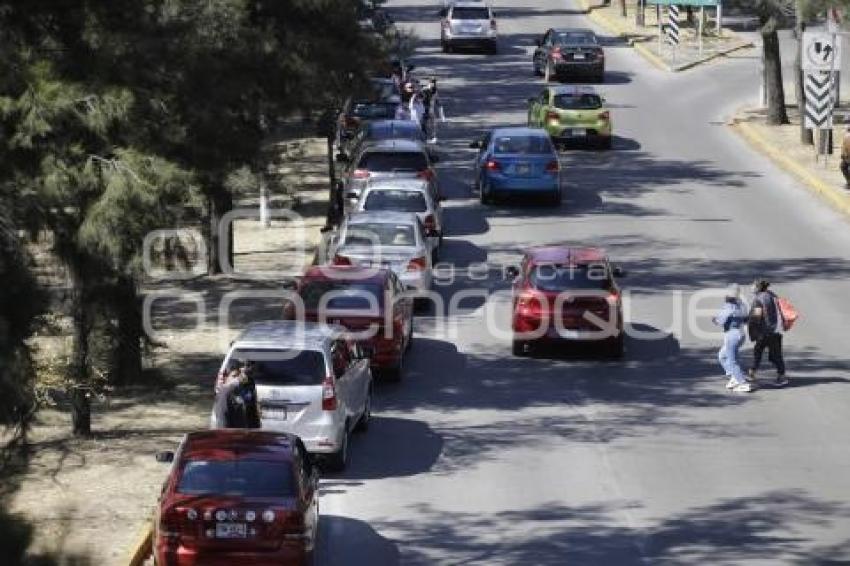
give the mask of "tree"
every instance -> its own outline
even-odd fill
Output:
[[[785,105],[785,100],[778,35],[777,30],[783,19],[784,0],[756,0],[755,8],[758,15],[763,45],[764,78],[767,95],[767,123],[774,125],[786,124],[789,122]]]

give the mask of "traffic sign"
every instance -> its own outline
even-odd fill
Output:
[[[830,72],[805,73],[805,127],[812,129],[824,129],[832,127],[832,113],[834,105],[833,95],[834,91],[833,85],[835,74]]]
[[[803,33],[802,59],[803,70],[808,72],[823,71],[831,71],[840,69],[840,37],[834,34],[819,32],[811,32],[807,31]]]
[[[675,47],[679,45],[679,17],[680,13],[678,5],[668,5],[668,21],[666,31],[667,43]]]

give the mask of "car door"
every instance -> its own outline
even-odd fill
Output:
[[[346,345],[348,349],[350,360],[348,374],[345,379],[351,380],[352,396],[352,402],[354,405],[354,418],[359,419],[365,410],[371,379],[371,371],[369,366],[370,362],[362,353],[360,346],[353,340],[349,340]]]
[[[299,503],[303,515],[305,536],[309,538],[306,543],[308,548],[313,548],[317,539],[319,515],[318,471],[311,457],[300,439],[296,437],[293,453],[293,470],[300,492]]]

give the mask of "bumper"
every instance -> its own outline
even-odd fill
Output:
[[[611,138],[611,132],[610,128],[597,129],[595,128],[586,128],[579,126],[561,127],[559,126],[554,128],[547,128],[552,140],[557,143],[603,141]]]
[[[575,61],[563,62],[555,63],[554,70],[556,75],[587,75],[603,73],[604,71],[604,63],[600,61],[583,62]]]
[[[399,336],[397,340],[374,340],[363,343],[371,348],[373,352],[370,362],[370,366],[374,370],[390,369],[398,367],[400,361],[402,356],[403,337]]]
[[[304,543],[288,542],[282,544],[278,549],[268,552],[222,552],[221,550],[189,548],[182,546],[175,546],[169,543],[156,542],[155,552],[157,564],[177,566],[231,566],[235,564],[250,566],[279,566],[283,564],[301,565],[309,563],[309,551]]]
[[[514,339],[527,342],[540,343],[562,343],[567,342],[602,343],[617,339],[624,334],[622,328],[596,329],[558,328],[551,325],[544,331],[540,329],[540,319],[519,317],[513,320],[512,328],[514,332]]]
[[[517,177],[493,176],[488,179],[488,183],[492,193],[497,194],[506,194],[510,193],[519,194],[551,194],[560,190],[560,184],[559,177],[527,178]]]
[[[491,45],[496,43],[498,38],[496,34],[483,33],[481,34],[472,35],[458,34],[443,34],[442,41],[445,45],[458,46],[473,46]]]
[[[340,408],[335,412],[323,412],[324,417],[321,422],[304,425],[284,420],[261,419],[261,429],[270,431],[291,433],[301,438],[308,452],[315,454],[330,454],[338,451],[341,446],[345,423],[345,419]]]

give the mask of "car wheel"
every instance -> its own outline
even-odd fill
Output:
[[[621,359],[624,355],[624,336],[622,332],[615,338],[609,339],[607,346],[607,354],[609,358],[616,359]]]
[[[333,471],[341,472],[347,467],[349,456],[349,435],[347,423],[343,434],[342,443],[338,451],[330,455],[328,462],[329,468]]]
[[[559,207],[562,200],[562,196],[560,191],[557,191],[548,197],[548,204],[552,207]]]
[[[391,382],[400,382],[403,376],[404,362],[404,351],[400,356],[396,366],[389,368],[387,368],[382,371],[384,379]]]
[[[600,83],[604,83],[605,81],[605,75],[604,70],[598,73],[595,78],[595,82]]]
[[[491,41],[488,46],[488,53],[492,55],[494,55],[498,54],[498,45],[496,41]]]
[[[493,200],[491,195],[485,189],[485,185],[481,183],[480,188],[480,203],[487,205],[492,204]]]
[[[530,349],[530,344],[527,342],[519,340],[513,340],[512,345],[512,355],[519,357],[528,357]]]
[[[447,53],[451,53],[453,52],[453,48],[451,44],[452,43],[446,42],[445,46],[444,47],[444,52]]]
[[[368,430],[370,424],[371,416],[372,392],[371,386],[368,391],[363,412],[358,421],[357,425],[355,429],[358,432],[364,432]]]
[[[604,150],[608,150],[612,149],[612,146],[613,136],[608,136],[600,138],[599,147]]]
[[[542,75],[542,73],[536,59],[533,59],[532,63],[533,71],[533,76],[538,77]]]
[[[404,349],[405,351],[409,351],[412,346],[413,335],[414,331],[413,326],[413,321],[411,318],[411,321],[407,337],[406,336],[407,340]]]

